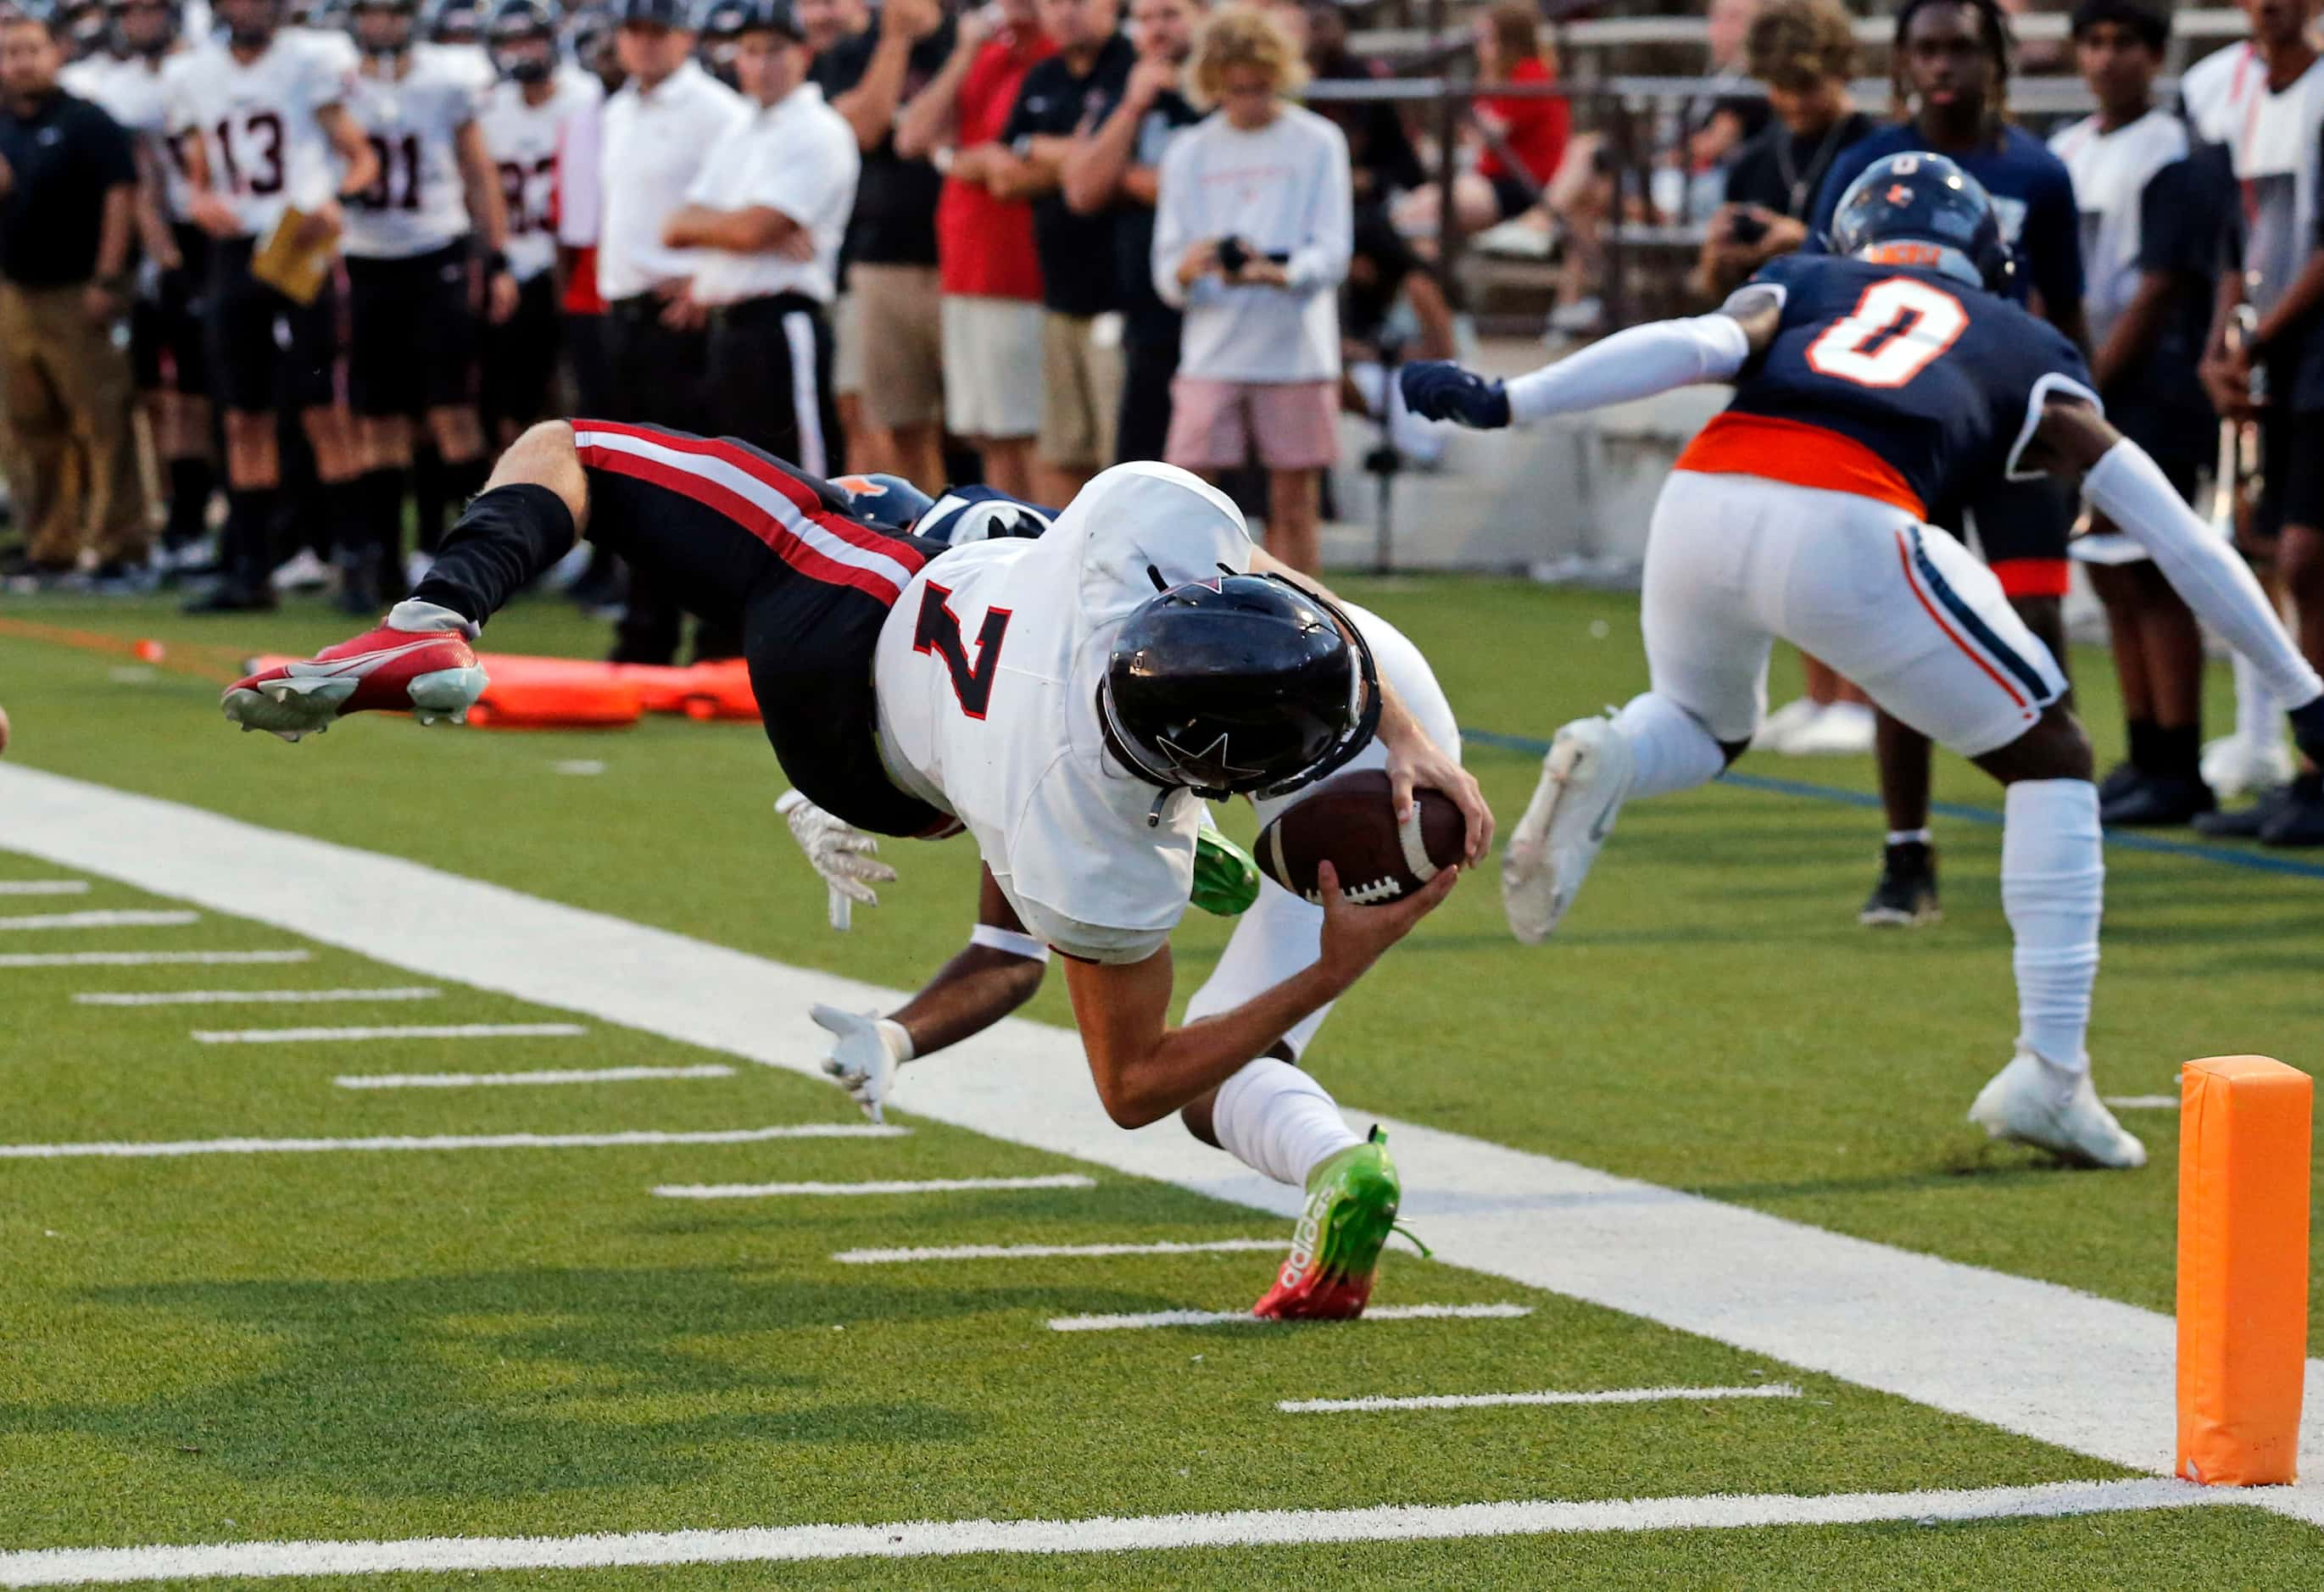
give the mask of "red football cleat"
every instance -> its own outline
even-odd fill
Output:
[[[411,712],[426,725],[445,718],[461,723],[489,682],[473,650],[466,623],[441,607],[407,603],[399,606],[378,629],[322,650],[315,658],[276,666],[237,681],[221,695],[224,716],[248,730],[266,730],[290,742],[326,730],[336,716],[360,711]]]

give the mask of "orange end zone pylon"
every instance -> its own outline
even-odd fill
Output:
[[[2177,1296],[2177,1475],[2205,1485],[2256,1486],[2295,1481],[2306,1357],[2313,1081],[2307,1073],[2264,1056],[2243,1055],[2190,1061],[2182,1070]]]

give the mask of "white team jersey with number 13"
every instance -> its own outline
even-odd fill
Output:
[[[405,69],[400,78],[357,75],[348,105],[368,137],[380,170],[370,187],[346,200],[343,248],[351,256],[370,259],[404,258],[442,249],[472,230],[456,149],[459,130],[477,118],[479,96],[471,74],[443,55],[414,50],[405,57]]]
[[[346,103],[350,76],[344,53],[331,50],[312,35],[285,30],[255,59],[243,62],[223,43],[208,44],[171,58],[163,72],[170,132],[174,137],[199,136],[210,170],[210,186],[232,206],[244,235],[264,238],[290,205],[309,211],[328,200],[337,183],[335,157],[317,115],[330,106]]]
[[[906,588],[881,631],[875,670],[883,754],[899,783],[961,819],[1029,932],[1070,955],[1107,962],[1139,962],[1161,946],[1187,906],[1202,801],[1185,790],[1168,794],[1151,824],[1160,790],[1128,773],[1103,746],[1096,695],[1120,625],[1157,590],[1150,567],[1167,586],[1249,569],[1252,548],[1243,519],[1228,498],[1190,474],[1166,465],[1141,463],[1111,467],[1077,494],[1044,537],[973,542],[933,559]]]

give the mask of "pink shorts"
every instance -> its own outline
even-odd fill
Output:
[[[1338,390],[1336,382],[1251,383],[1181,376],[1172,382],[1173,411],[1165,448],[1166,461],[1185,469],[1210,470],[1238,467],[1250,461],[1254,447],[1259,464],[1273,469],[1313,469],[1331,466],[1339,457],[1336,422]]]

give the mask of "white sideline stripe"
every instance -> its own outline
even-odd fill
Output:
[[[353,1090],[373,1090],[582,1084],[598,1082],[725,1078],[733,1076],[736,1069],[723,1063],[663,1066],[643,1065],[487,1073],[351,1074],[334,1078],[337,1087]]]
[[[313,952],[302,949],[246,951],[208,951],[87,952],[58,953],[0,953],[0,968],[30,968],[70,966],[133,966],[173,964],[234,965],[305,962],[312,960]]]
[[[72,998],[77,1004],[109,1007],[137,1007],[214,1004],[269,1003],[290,1004],[355,1001],[400,1001],[432,998],[442,993],[435,987],[414,986],[360,989],[244,990],[209,989],[148,992],[79,992]]]
[[[1299,1324],[1256,1317],[1247,1311],[1167,1310],[1150,1312],[1122,1314],[1096,1314],[1054,1318],[1046,1323],[1052,1331],[1067,1332],[1148,1329],[1224,1324],[1277,1327]],[[1367,1309],[1358,1321],[1370,1322],[1449,1319],[1509,1319],[1529,1316],[1532,1307],[1505,1302],[1480,1304],[1420,1304],[1379,1306]]]
[[[334,1027],[295,1027],[232,1031],[192,1031],[192,1038],[203,1044],[245,1044],[364,1041],[386,1039],[458,1039],[503,1037],[571,1037],[586,1034],[586,1026],[567,1023],[520,1023],[512,1024],[420,1025]]]
[[[1416,1410],[1445,1410],[1510,1406],[1544,1406],[1625,1404],[1677,1401],[1700,1402],[1766,1398],[1787,1399],[1801,1397],[1800,1389],[1789,1384],[1772,1383],[1732,1387],[1671,1387],[1620,1389],[1580,1392],[1549,1391],[1497,1394],[1277,1401],[1277,1410],[1286,1413],[1362,1413]]]
[[[959,1192],[1054,1189],[1084,1189],[1095,1186],[1094,1180],[1081,1174],[1049,1174],[1032,1176],[892,1181],[772,1182],[747,1184],[659,1185],[650,1191],[656,1197],[698,1200],[728,1200],[788,1196],[832,1197],[887,1195]]]
[[[835,1252],[830,1258],[836,1263],[856,1265],[964,1260],[1161,1256],[1282,1250],[1287,1240],[1279,1238],[1240,1238],[1207,1241],[1164,1241],[1143,1243],[978,1245],[908,1248],[861,1248]]]
[[[776,1139],[901,1136],[909,1129],[866,1123],[790,1125],[748,1129],[695,1131],[640,1130],[596,1134],[510,1134],[459,1136],[277,1138],[233,1137],[204,1140],[60,1144],[0,1145],[0,1159],[149,1158],[213,1155],[463,1150],[515,1148],[578,1148],[743,1144]]]
[[[2116,1109],[2177,1109],[2182,1102],[2180,1096],[2163,1094],[2105,1097],[2104,1104]]]
[[[2175,1433],[2175,1327],[2169,1316],[2061,1286],[1897,1248],[1458,1134],[1388,1119],[1414,1219],[1448,1264],[1580,1299],[2127,1467],[2167,1474]],[[899,994],[392,858],[1,762],[0,805],[10,850],[362,953],[423,977],[482,988],[822,1080],[828,1037],[807,1018],[809,1003],[887,1008]],[[1124,1133],[1111,1124],[1088,1084],[1079,1041],[1071,1031],[1011,1018],[964,1046],[956,1063],[910,1071],[900,1104],[918,1117],[1291,1219],[1302,1197],[1176,1131]],[[2301,1471],[2324,1478],[2324,1360],[2309,1359]],[[2312,1483],[2241,1495],[2256,1506],[2324,1524],[2324,1486]]]
[[[60,880],[0,880],[0,896],[58,896],[85,894],[92,888],[87,880],[64,879]]]
[[[595,1569],[706,1563],[759,1563],[971,1555],[1055,1555],[1164,1550],[1803,1526],[1848,1526],[1877,1523],[2040,1519],[2200,1506],[2250,1506],[2254,1494],[2144,1478],[1965,1490],[1821,1495],[1727,1495],[1579,1501],[1547,1501],[1004,1521],[924,1521],[882,1524],[829,1524],[536,1537],[226,1543],[0,1552],[0,1586],[21,1587],[180,1579]]]
[[[143,926],[180,926],[198,921],[199,915],[188,910],[97,909],[0,917],[0,930],[44,930]]]

